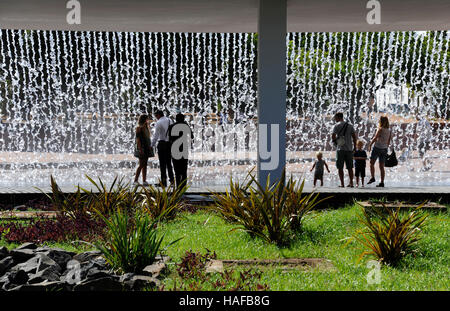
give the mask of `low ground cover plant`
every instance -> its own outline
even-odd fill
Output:
[[[77,215],[74,218],[61,214],[54,219],[50,219],[41,217],[27,221],[22,221],[4,222],[0,223],[0,237],[10,243],[17,243],[32,242],[36,243],[53,242],[60,242],[77,240],[91,241],[103,237],[105,225],[103,221],[89,217],[83,214]]]
[[[353,239],[361,243],[367,249],[361,253],[360,258],[367,256],[372,256],[384,263],[395,266],[407,254],[413,252],[415,244],[420,240],[422,230],[424,227],[428,215],[422,213],[421,209],[424,204],[419,205],[417,208],[411,211],[401,211],[401,207],[395,208],[386,208],[383,203],[383,208],[376,208],[373,204],[371,209],[362,208],[362,215],[357,215],[364,228],[359,230],[353,235]]]
[[[268,290],[269,286],[262,281],[262,271],[252,268],[243,269],[239,271],[231,268],[226,269],[222,272],[207,273],[206,268],[208,261],[216,259],[217,257],[216,253],[206,249],[206,253],[196,252],[189,250],[182,256],[180,262],[176,264],[176,269],[177,277],[174,281],[171,287],[162,286],[159,290],[192,291],[211,290],[234,291],[245,291]],[[178,280],[180,285],[176,285]]]
[[[227,221],[238,225],[235,229],[241,229],[251,234],[251,235],[260,237],[268,242],[273,242],[279,244],[286,243],[289,233],[301,230],[303,218],[318,204],[329,198],[318,200],[319,194],[312,193],[308,194],[303,194],[304,181],[300,184],[291,177],[287,182],[284,170],[281,179],[271,185],[269,177],[264,186],[259,183],[254,175],[250,172],[243,184],[237,183],[230,179],[230,190],[225,193],[214,193],[213,198],[216,204],[209,208],[217,212]]]

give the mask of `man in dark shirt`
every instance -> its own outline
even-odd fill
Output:
[[[186,185],[187,181],[188,156],[189,146],[189,135],[192,141],[193,135],[192,131],[189,126],[185,121],[185,116],[179,112],[176,116],[176,122],[169,126],[169,140],[172,145],[171,155],[172,157],[172,161],[175,173],[175,181],[177,187],[182,187]]]
[[[355,167],[356,187],[360,186],[359,185],[359,177],[361,177],[362,187],[364,187],[365,168],[366,168],[367,153],[363,149],[363,143],[360,139],[357,142],[357,149],[354,153],[353,157],[355,161]]]

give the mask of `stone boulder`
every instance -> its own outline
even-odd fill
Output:
[[[27,249],[34,250],[38,248],[39,247],[35,244],[30,242],[26,242],[28,243],[25,243],[14,249],[17,250],[22,250]]]
[[[28,284],[20,285],[16,287],[10,289],[10,291],[41,291],[45,292],[50,291],[65,290],[67,289],[64,284],[61,283],[57,281],[53,282],[44,281],[44,282],[33,284]]]
[[[1,260],[9,256],[9,252],[7,248],[5,247],[0,247],[0,260]]]
[[[97,251],[90,251],[82,253],[73,256],[73,258],[71,259],[76,260],[81,263],[87,262],[91,260],[96,258],[101,255],[101,252]]]
[[[60,249],[53,249],[42,252],[42,254],[47,256],[53,260],[61,267],[66,267],[68,262],[73,259],[72,258],[76,254],[72,252],[68,252]]]
[[[40,247],[32,243],[24,243],[19,248],[9,251],[5,247],[0,248],[0,289],[7,291],[46,291],[50,290],[83,291],[111,291],[132,290],[141,290],[147,288],[160,286],[160,281],[156,278],[161,276],[166,268],[167,257],[157,257],[155,262],[136,274],[132,273],[127,273],[120,276],[115,274],[107,262],[98,251],[91,251],[77,254],[56,248]]]
[[[4,275],[10,268],[14,266],[14,262],[13,257],[9,256],[5,258],[4,257],[1,261],[0,259],[0,276]]]
[[[9,281],[13,284],[20,285],[26,284],[29,278],[28,275],[25,271],[21,270],[17,270],[19,271],[14,271],[8,272],[8,277]]]
[[[53,260],[49,257],[44,254],[40,253],[37,253],[36,255],[25,262],[19,264],[12,268],[13,271],[17,271],[22,270],[27,273],[36,273],[45,269],[49,267],[53,267],[56,271],[60,272],[61,271],[61,267]]]
[[[118,278],[110,277],[103,277],[105,278],[101,278],[92,280],[85,280],[78,284],[74,286],[73,290],[76,291],[119,291],[123,290],[123,285],[119,282]]]
[[[17,264],[25,262],[31,258],[35,256],[35,252],[31,249],[14,249],[12,250],[11,250],[10,254],[14,260],[15,263]]]
[[[156,278],[144,275],[133,275],[131,276],[127,276],[129,277],[123,279],[123,284],[125,285],[125,289],[130,290],[140,290],[151,287],[159,287],[160,285],[160,281]]]
[[[166,268],[166,264],[163,262],[156,262],[151,265],[145,267],[142,272],[142,275],[149,276],[155,278],[157,278],[163,273]]]
[[[45,282],[60,282],[60,276],[58,272],[53,265],[45,269],[38,272],[29,276],[28,284],[35,284]]]

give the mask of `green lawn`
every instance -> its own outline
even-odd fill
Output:
[[[268,284],[271,290],[436,290],[450,290],[449,274],[450,270],[449,213],[429,211],[428,225],[423,232],[423,238],[417,246],[418,252],[405,258],[397,268],[383,266],[381,270],[381,284],[368,284],[366,277],[370,270],[366,265],[369,257],[357,262],[361,250],[356,242],[345,245],[348,237],[360,227],[356,214],[360,212],[360,208],[355,206],[347,206],[341,209],[318,211],[305,218],[304,231],[287,247],[281,248],[258,239],[252,239],[244,231],[230,231],[233,227],[214,214],[202,210],[194,214],[184,213],[175,220],[160,227],[166,234],[165,243],[180,237],[184,238],[168,249],[167,253],[176,263],[187,250],[204,252],[208,249],[216,252],[218,259],[232,259],[318,257],[330,259],[335,267],[336,271],[300,271],[294,270],[284,271],[279,268],[267,268],[263,270],[262,282]],[[51,245],[74,250],[74,246],[67,244]],[[16,246],[0,241],[0,245],[6,245],[10,248]],[[164,282],[169,285],[174,281],[169,279]],[[176,273],[170,273],[172,278]]]

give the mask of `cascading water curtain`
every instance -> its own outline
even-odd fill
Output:
[[[312,177],[309,172],[315,152],[323,151],[330,165],[335,158],[334,148],[331,144],[330,135],[334,126],[333,115],[339,111],[354,125],[359,138],[366,142],[365,149],[374,136],[380,115],[388,115],[393,133],[393,146],[403,161],[396,168],[388,169],[388,179],[391,186],[394,182],[400,185],[450,185],[450,175],[448,171],[450,164],[450,101],[449,76],[450,56],[450,32],[446,31],[430,32],[328,33],[290,33],[287,37],[287,48],[288,146],[289,171],[297,176]],[[333,170],[331,175],[325,174],[331,187],[337,185],[337,175]],[[428,139],[430,149],[423,155],[419,153],[420,143]]]
[[[74,184],[80,181],[85,173],[111,178],[127,169],[125,174],[131,178],[136,160],[133,156],[134,130],[139,114],[151,114],[160,108],[173,118],[178,110],[186,114],[194,133],[191,151],[193,181],[203,182],[209,179],[216,182],[226,182],[231,174],[248,170],[255,164],[256,154],[256,48],[255,34],[189,33],[151,33],[0,30],[0,98],[2,122],[0,129],[0,162],[2,173],[1,181],[8,183],[48,183],[50,174],[57,175],[60,181]],[[160,173],[156,169],[150,176],[156,179]]]
[[[194,138],[191,148],[191,179],[194,185],[227,184],[230,175],[241,178],[256,164],[257,35],[242,33],[149,33],[0,30],[0,184],[48,184],[50,174],[72,185],[83,181],[86,173],[110,179],[119,173],[132,178],[135,161],[133,156],[134,130],[138,114],[149,113],[162,108],[172,117],[179,111],[185,113],[194,131]],[[450,183],[445,167],[449,165],[449,36],[447,31],[433,32],[337,33],[288,33],[287,40],[287,113],[288,170],[296,176],[306,176],[315,152],[322,150],[331,161],[333,155],[328,136],[333,124],[331,117],[336,111],[343,111],[356,128],[359,136],[368,141],[373,133],[380,113],[388,114],[395,134],[394,141],[396,150],[409,152],[409,160],[399,165],[396,179],[427,184]],[[418,170],[420,161],[417,151],[416,115],[425,116],[431,125],[431,149],[428,153],[434,165],[427,171]],[[150,177],[158,177],[157,162],[153,158]],[[335,178],[327,175],[329,182]]]

